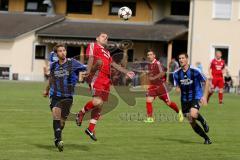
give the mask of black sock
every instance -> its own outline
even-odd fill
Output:
[[[209,138],[200,126],[196,123],[194,127],[192,125],[193,130],[199,135],[205,139],[209,139]]]
[[[205,120],[201,115],[202,114],[198,114],[198,118],[196,119],[203,125],[201,126],[205,126],[206,125],[206,121]]]
[[[61,135],[62,131],[61,128],[61,124],[60,120],[53,120],[53,124],[54,134],[56,140],[61,141]]]

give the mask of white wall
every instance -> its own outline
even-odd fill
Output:
[[[240,62],[239,64],[240,56],[240,44],[239,46],[240,38],[240,22],[239,11],[240,1],[234,0],[232,2],[232,15],[231,19],[227,20],[219,19],[213,19],[213,0],[195,0],[194,20],[193,27],[193,33],[192,56],[192,64],[195,64],[198,60],[202,63],[204,68],[204,72],[207,73],[207,71],[210,61],[214,54],[214,50],[212,48],[213,45],[220,46],[229,46],[229,63],[228,68],[232,76],[237,76],[240,68]]]
[[[0,66],[3,65],[11,66],[10,70],[10,74],[17,73],[19,74],[19,80],[27,80],[42,81],[44,80],[43,73],[43,67],[45,63],[44,60],[35,60],[34,49],[34,43],[36,42],[36,38],[33,32],[32,34],[25,35],[21,37],[17,38],[13,41],[9,42],[1,42],[0,40]]]

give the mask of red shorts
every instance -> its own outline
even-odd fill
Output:
[[[215,89],[216,87],[220,88],[224,88],[224,79],[221,77],[217,78],[213,78],[212,81],[212,88]]]
[[[170,100],[170,99],[166,85],[163,83],[164,84],[156,85],[150,85],[147,92],[146,96],[149,97],[147,96],[151,97],[155,97],[154,98],[158,97],[165,102],[171,101]]]
[[[103,101],[107,101],[108,99],[109,94],[110,90],[110,84],[111,86],[110,79],[108,78],[103,78],[101,77],[100,79],[100,77],[92,81],[91,86],[92,96],[94,97],[98,97],[102,98]]]

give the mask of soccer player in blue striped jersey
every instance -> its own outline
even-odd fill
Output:
[[[78,62],[77,60],[73,59],[67,59],[66,56],[66,49],[64,45],[60,44],[59,44],[54,47],[55,49],[55,53],[56,53],[58,57],[58,61],[53,62],[50,67],[50,76],[49,83],[44,92],[44,97],[47,97],[49,95],[51,103],[50,102],[50,106],[52,113],[53,121],[53,125],[55,140],[54,139],[55,145],[59,150],[59,151],[63,151],[62,131],[64,127],[67,116],[69,115],[73,100],[74,88],[78,80],[78,78],[79,72],[84,71],[86,70],[86,66]]]
[[[204,75],[197,69],[191,67],[188,63],[188,55],[185,53],[181,53],[179,56],[179,61],[181,68],[174,72],[174,82],[175,84],[181,92],[181,97],[182,113],[183,111],[185,117],[187,117],[190,124],[194,131],[199,135],[205,139],[204,144],[210,144],[212,143],[210,139],[206,134],[209,130],[209,128],[206,121],[201,115],[199,112],[200,106],[202,104],[207,104],[206,100],[208,92],[209,86],[208,81]],[[201,128],[197,122],[198,121],[202,124],[203,129]],[[203,89],[202,87],[205,82],[204,95],[203,93]]]

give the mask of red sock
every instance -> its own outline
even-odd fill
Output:
[[[222,103],[223,99],[223,93],[218,93],[219,103]]]
[[[146,102],[147,115],[148,117],[152,117],[153,110],[152,103],[148,102]]]
[[[82,110],[83,113],[85,113],[94,108],[94,106],[92,101],[89,101],[89,103],[88,101]]]
[[[177,104],[173,102],[171,102],[170,105],[167,105],[175,111],[175,112],[179,113],[179,110]]]
[[[96,124],[100,117],[101,108],[100,110],[100,108],[94,108],[91,113],[91,118],[88,129],[92,132],[94,131],[95,127]]]
[[[88,129],[92,132],[94,131],[95,127],[96,124],[92,123],[89,123],[89,125]]]
[[[213,94],[213,92],[209,92],[207,99],[207,101],[208,103],[210,98]]]

